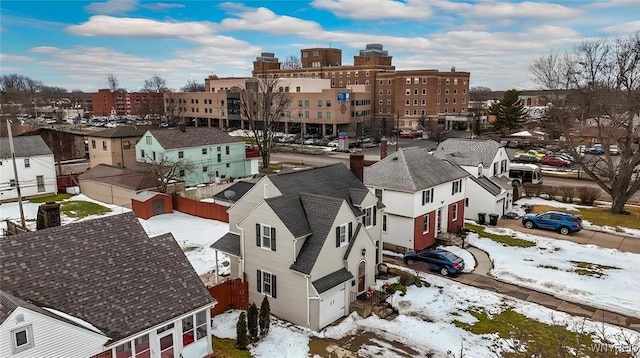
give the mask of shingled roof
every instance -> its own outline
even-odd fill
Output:
[[[116,138],[124,138],[133,137],[140,138],[146,131],[153,127],[147,126],[120,126],[111,128],[94,132],[86,135],[89,137]]]
[[[481,164],[485,167],[489,167],[496,155],[498,150],[501,146],[498,142],[492,140],[480,139],[449,138],[439,144],[433,155],[443,159],[449,154],[457,164],[464,166],[477,166]]]
[[[16,157],[27,157],[43,155],[52,155],[53,153],[41,136],[34,135],[32,136],[22,136],[13,138],[14,148]],[[0,140],[0,158],[11,158],[11,154],[10,143],[7,137]]]
[[[130,212],[12,236],[0,241],[0,285],[5,292],[37,306],[52,308],[88,322],[103,332],[115,342],[191,311],[210,305],[214,301],[171,234],[165,234],[150,239],[134,214]]]
[[[242,141],[224,132],[212,127],[187,127],[184,132],[177,128],[155,129],[148,130],[165,150],[172,149],[196,147],[219,144],[243,142]]]
[[[136,190],[155,189],[157,186],[158,179],[151,171],[140,166],[134,167],[137,169],[125,168],[104,164],[99,164],[79,176],[79,180],[91,180],[131,190]]]
[[[457,165],[433,156],[418,147],[411,147],[402,149],[388,156],[382,160],[364,169],[364,178],[365,184],[373,186],[409,192],[415,192],[459,179],[467,177],[469,174]]]

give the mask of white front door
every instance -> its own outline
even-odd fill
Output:
[[[345,315],[345,291],[344,284],[342,284],[337,287],[323,293],[322,296],[325,296],[320,301],[319,323],[320,329],[342,317]]]

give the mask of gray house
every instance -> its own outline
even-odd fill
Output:
[[[307,170],[269,175],[262,178],[228,210],[230,231],[211,247],[232,256],[232,277],[245,277],[249,282],[249,300],[259,304],[265,295],[269,298],[271,311],[274,315],[299,325],[318,330],[349,313],[349,304],[374,284],[377,264],[381,258],[381,203],[346,166],[341,163]]]
[[[0,356],[5,357],[123,357],[202,357],[212,352],[210,324],[210,309],[216,304],[170,233],[150,238],[132,212],[11,236],[0,241],[0,338]]]

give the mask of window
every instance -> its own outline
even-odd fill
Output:
[[[426,95],[427,94],[427,90],[428,89],[424,88],[422,90],[422,95]]]
[[[149,336],[150,335],[146,334],[144,335],[139,337],[134,340],[134,346],[136,357],[137,358],[148,358],[151,356],[150,351]]]
[[[452,195],[458,193],[462,192],[462,179],[455,181],[452,184]]]
[[[408,77],[406,79],[406,84],[411,84],[411,79],[412,78]]]
[[[458,79],[457,78],[453,80],[453,84],[456,85],[458,84]]]
[[[317,102],[317,106],[320,107],[322,107],[323,103],[323,102],[322,100],[318,100]]]
[[[257,270],[257,288],[258,292],[263,293],[266,295],[273,297],[271,298],[276,298],[276,276],[266,271]]]
[[[131,340],[126,342],[120,345],[115,348],[117,358],[118,357],[131,357],[133,356],[131,344]]]
[[[422,193],[422,204],[423,206],[428,203],[432,203],[434,199],[434,190],[432,187],[431,189],[423,190]]]
[[[108,150],[107,149],[107,145],[106,141],[102,141],[103,152],[104,151]]]
[[[14,354],[21,352],[32,347],[33,347],[33,338],[32,329],[31,325],[24,327],[11,331],[13,350]]]
[[[218,153],[217,156],[217,162],[221,162],[221,153]]]
[[[387,214],[383,214],[382,219],[382,230],[383,232],[387,232],[388,230],[388,218]]]
[[[414,95],[418,95],[419,91],[418,93],[419,90],[417,88],[415,89],[414,90]]]
[[[30,166],[30,160],[29,158],[25,158],[24,161],[24,166],[25,168],[29,168]]]
[[[321,119],[322,117],[322,113],[324,112],[318,111],[317,114],[317,118]]]
[[[422,99],[421,101],[421,105],[424,106],[426,106],[426,99]]]
[[[207,154],[207,148],[202,148],[202,154],[205,155]]]
[[[187,346],[201,339],[206,338],[207,334],[207,316],[206,309],[188,317],[182,319],[182,332],[183,346]]]
[[[309,100],[305,100],[304,102],[304,106],[307,107],[309,107],[310,103],[310,102]]]
[[[146,136],[145,141],[146,139],[146,143],[147,145],[151,145],[152,143],[152,137],[150,136]]]
[[[331,119],[331,112],[326,112],[326,117],[324,118],[328,119]]]
[[[141,154],[140,157],[144,159],[145,157],[145,151],[143,150],[141,150]]]
[[[179,170],[179,175],[180,177],[184,177],[185,175],[185,171],[186,170],[183,169]]]
[[[38,175],[37,177],[36,175],[37,187],[37,191],[39,192],[43,192],[45,191],[44,176],[42,175]]]
[[[127,140],[122,142],[123,149],[127,150],[130,149],[131,145],[130,147],[130,141]]]
[[[493,174],[494,176],[498,174],[498,162],[494,162],[493,165]]]
[[[456,221],[458,218],[458,203],[454,203],[452,206],[452,221]]]
[[[90,141],[92,142],[92,148],[95,149],[96,149],[96,141],[94,140]]]
[[[178,158],[182,159],[183,157],[184,159],[184,153],[183,151],[179,151],[178,154]]]
[[[350,223],[348,224],[344,224],[336,227],[336,247],[341,247],[347,245],[349,241],[351,234],[352,224]]]
[[[410,95],[411,94],[411,90],[410,89],[406,89],[405,92],[406,95]]]
[[[267,225],[256,223],[256,245],[265,249],[271,250],[272,251],[276,251],[276,229]]]
[[[230,154],[230,148],[229,146],[225,146],[225,154],[228,155]]]
[[[392,92],[389,88],[387,91],[387,95],[391,95],[391,91]]]
[[[423,234],[429,232],[429,215],[427,214],[423,216]]]
[[[382,201],[383,195],[383,189],[375,189],[375,195],[379,201]]]
[[[507,170],[507,160],[505,159],[501,161],[500,166],[500,173],[505,173]]]
[[[202,172],[205,173],[208,171],[208,167],[207,166],[203,166],[202,168]]]
[[[303,106],[303,100],[298,100],[298,106],[301,107]]]
[[[407,99],[405,101],[405,106],[409,106],[410,105],[410,101],[411,100]]]
[[[328,100],[326,102],[326,107],[331,107],[331,102],[332,101]]]
[[[373,206],[365,209],[364,212],[365,216],[364,217],[364,226],[368,228],[376,225],[376,216],[377,212],[376,208]]]

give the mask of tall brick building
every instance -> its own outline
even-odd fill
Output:
[[[96,93],[92,93],[93,113],[97,116],[110,116],[111,114],[119,116],[133,115],[142,116],[150,115],[151,116],[158,116],[163,114],[163,93],[139,93],[135,92],[131,93],[124,91],[117,91],[113,92],[108,89],[101,89]]]

